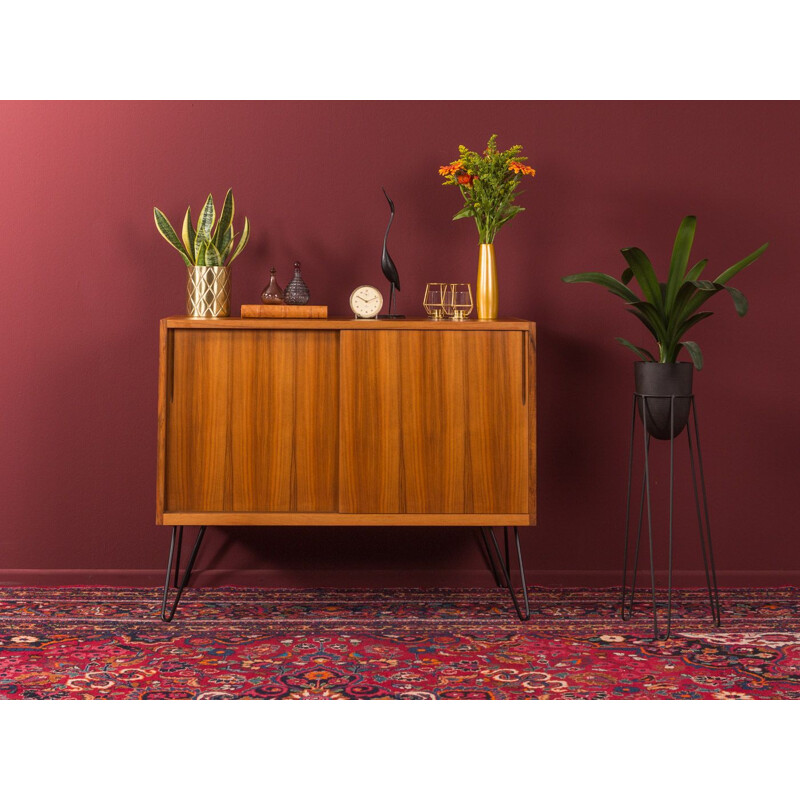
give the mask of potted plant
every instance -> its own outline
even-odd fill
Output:
[[[517,144],[505,151],[497,151],[496,134],[491,136],[482,156],[461,145],[459,149],[459,158],[448,165],[440,167],[439,174],[445,178],[443,185],[452,185],[459,188],[465,205],[453,218],[455,220],[470,217],[474,219],[478,230],[480,251],[476,299],[478,318],[486,320],[496,319],[498,314],[498,298],[494,239],[498,230],[518,213],[526,209],[515,204],[522,175],[535,176],[535,170],[523,163],[528,157],[518,155],[523,147]]]
[[[688,216],[682,220],[676,236],[666,282],[659,281],[648,257],[637,247],[623,248],[621,252],[628,265],[619,280],[607,274],[596,272],[574,274],[562,278],[566,283],[589,282],[602,286],[625,302],[629,312],[639,319],[655,339],[658,347],[657,355],[620,337],[615,339],[633,351],[642,361],[635,364],[635,391],[638,395],[686,397],[692,394],[693,364],[699,371],[703,365],[702,352],[696,342],[682,338],[697,323],[711,316],[713,312],[699,310],[710,298],[722,290],[729,293],[739,316],[745,316],[748,306],[745,296],[728,283],[735,275],[758,259],[768,247],[767,242],[748,256],[722,272],[712,281],[701,279],[708,261],[704,258],[689,269],[688,264],[696,227],[696,217]],[[656,438],[671,439],[670,399],[647,401],[647,431]],[[674,400],[674,425],[672,435],[680,434],[688,419],[690,401]],[[634,278],[644,296],[639,297],[628,285]],[[692,362],[677,362],[682,349],[689,354]]]
[[[247,244],[250,233],[250,225],[246,216],[238,244],[234,244],[237,235],[233,228],[234,198],[230,188],[226,195],[220,216],[217,222],[212,194],[209,195],[201,211],[195,229],[191,217],[191,207],[187,208],[182,227],[182,234],[180,238],[165,215],[158,208],[154,208],[155,224],[160,234],[178,251],[187,267],[187,314],[193,317],[226,317],[230,315],[230,266]]]

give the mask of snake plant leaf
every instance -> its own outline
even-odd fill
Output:
[[[665,302],[665,307],[668,312],[672,308],[675,298],[682,283],[687,270],[689,257],[696,229],[696,216],[685,216],[680,225],[675,240],[668,275]]]
[[[690,317],[682,323],[676,333],[676,337],[679,338],[685,334],[691,327],[701,321],[701,320],[712,316],[714,312],[701,312]]]
[[[636,303],[640,301],[637,295],[621,282],[609,275],[597,272],[590,272],[574,274],[562,277],[562,280],[567,283],[587,282],[599,285],[607,289],[613,294],[623,299],[628,303]]]
[[[202,266],[206,266],[206,253],[208,245],[208,242],[203,239],[198,239],[199,243],[200,242],[197,253],[196,258],[196,264]]]
[[[202,236],[207,241],[211,241],[211,235],[216,217],[212,195],[210,193],[200,213],[197,226],[197,234]]]
[[[761,256],[769,245],[768,241],[755,251],[723,272],[715,279],[714,283],[720,284],[724,284],[740,271],[751,264]]]
[[[241,237],[228,263],[232,264],[234,260],[242,251],[249,240],[250,232],[249,218],[245,217],[243,229]]]
[[[621,250],[621,251],[641,288],[646,299],[660,312],[663,308],[662,292],[650,261],[644,252],[636,247],[629,247]]]
[[[191,266],[191,260],[181,240],[164,214],[158,208],[154,208],[154,217],[156,226],[159,232],[181,255],[187,266]]]
[[[692,267],[689,271],[686,276],[686,281],[695,281],[699,279],[708,262],[708,259],[703,259]]]
[[[184,218],[182,232],[182,237],[187,253],[191,254],[195,254],[195,247],[196,233],[193,226],[191,218],[191,207],[189,207]]]
[[[623,284],[627,285],[631,281],[633,277],[633,273],[632,269],[628,266],[623,272],[620,279]]]
[[[203,243],[207,244],[209,240],[202,229],[198,228],[196,234],[194,245],[194,253],[196,258],[198,254]]]
[[[615,337],[615,340],[635,353],[644,361],[657,361],[650,352],[642,348],[637,347],[627,340],[621,337]]]
[[[220,254],[213,242],[209,242],[207,245],[205,255],[205,266],[216,267],[221,266],[221,261]]]
[[[686,349],[690,356],[697,370],[701,370],[703,366],[703,357],[699,346],[694,341],[684,341],[679,344]]]
[[[226,195],[214,238],[212,240],[216,247],[221,251],[223,250],[222,243],[222,238],[230,228],[234,213],[234,200],[231,188]]]
[[[229,254],[233,244],[234,234],[233,224],[231,224],[224,233],[218,246],[219,252],[220,250],[221,263],[224,264]]]

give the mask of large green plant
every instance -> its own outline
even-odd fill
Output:
[[[197,265],[206,266],[222,266],[233,261],[242,251],[247,243],[250,233],[249,220],[245,217],[242,233],[238,243],[234,249],[236,234],[233,227],[234,201],[231,189],[228,189],[219,219],[217,222],[212,194],[209,195],[201,211],[195,229],[191,217],[191,207],[188,208],[183,221],[182,236],[179,237],[165,215],[157,208],[153,208],[156,227],[161,234],[179,253],[187,266]]]
[[[628,264],[619,280],[607,274],[596,272],[574,274],[562,278],[566,283],[587,282],[602,286],[625,301],[629,311],[640,320],[654,337],[658,345],[658,357],[620,337],[615,337],[617,341],[635,352],[642,360],[663,363],[675,363],[682,347],[688,352],[697,369],[702,369],[704,359],[697,342],[681,340],[687,331],[714,312],[698,312],[701,306],[714,295],[724,290],[731,295],[736,311],[741,317],[746,314],[748,306],[746,298],[739,290],[727,285],[730,279],[761,256],[768,246],[768,242],[749,255],[724,271],[713,281],[699,279],[707,264],[707,258],[687,269],[696,227],[696,217],[688,216],[682,220],[676,236],[666,283],[659,281],[650,261],[644,252],[637,247],[623,248],[621,252]],[[643,299],[636,295],[627,285],[634,277],[641,288]]]

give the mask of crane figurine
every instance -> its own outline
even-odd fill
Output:
[[[379,315],[379,319],[405,319],[405,315],[398,315],[394,313],[395,309],[395,301],[394,292],[400,290],[400,285],[398,273],[395,265],[388,251],[387,246],[388,236],[395,214],[394,202],[390,199],[384,187],[381,187],[389,205],[390,211],[390,216],[384,237],[383,248],[381,259],[381,266],[383,273],[391,285],[388,309],[389,313],[384,315]]]

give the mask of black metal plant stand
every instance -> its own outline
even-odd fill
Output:
[[[673,567],[672,550],[673,528],[674,462],[675,420],[675,400],[689,401],[689,411],[694,427],[697,456],[697,469],[695,463],[691,429],[688,419],[686,423],[687,440],[697,518],[713,623],[718,628],[721,624],[721,615],[713,552],[696,408],[694,395],[649,395],[634,393],[631,426],[625,532],[625,556],[623,570],[621,614],[623,621],[632,617],[645,502],[646,498],[653,611],[654,638],[663,641],[670,637],[672,612],[672,573]],[[668,574],[666,631],[663,636],[659,634],[653,549],[652,520],[649,455],[651,434],[647,431],[647,419],[650,412],[649,400],[669,400],[669,442],[670,448]],[[640,412],[643,433],[644,463],[639,515],[629,603],[626,608],[630,514],[637,406]],[[700,480],[700,492],[698,492],[698,472]],[[702,514],[700,500],[702,494]]]

